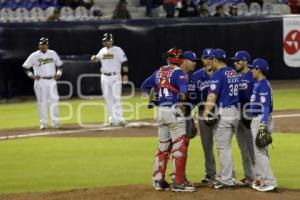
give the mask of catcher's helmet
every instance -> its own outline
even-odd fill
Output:
[[[39,44],[40,45],[48,45],[49,42],[48,39],[49,38],[43,37],[41,39],[40,37]]]
[[[113,41],[113,35],[109,33],[105,33],[103,36],[102,41]]]
[[[173,64],[180,64],[182,63],[183,55],[183,51],[181,49],[174,47],[167,51],[166,58],[167,56],[167,61]]]

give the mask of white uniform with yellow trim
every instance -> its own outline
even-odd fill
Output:
[[[50,114],[53,126],[57,127],[59,126],[58,111],[58,105],[59,96],[57,90],[57,84],[55,79],[53,79],[56,74],[56,66],[59,67],[63,65],[63,63],[55,51],[49,49],[44,53],[39,50],[32,53],[23,64],[23,67],[27,69],[33,68],[34,75],[41,77],[39,80],[35,80],[34,85],[34,89],[36,97],[37,97],[40,122],[41,127],[47,127],[48,123],[48,101],[50,106]]]
[[[122,80],[121,73],[122,63],[126,62],[127,58],[124,52],[121,48],[116,46],[112,46],[111,48],[103,47],[96,56],[97,60],[101,61],[101,87],[104,99],[107,105],[108,112],[109,118],[109,122],[114,125],[118,125],[124,121],[121,103]]]

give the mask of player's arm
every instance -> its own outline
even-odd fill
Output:
[[[156,86],[155,81],[155,73],[153,74],[146,79],[142,84],[141,86],[141,90],[148,93],[149,95],[151,90],[151,89],[155,87]]]
[[[268,88],[266,88],[260,92],[259,95],[259,99],[262,106],[262,114],[261,125],[266,125],[267,123],[271,112],[270,109],[272,103],[271,96],[271,90]]]
[[[204,111],[203,113],[203,117],[206,118],[208,117],[209,113],[211,113],[213,109],[214,108],[219,94],[221,89],[221,79],[222,78],[218,77],[218,74],[214,74],[211,78],[210,82],[210,86],[209,87],[207,99],[205,105]]]
[[[148,109],[153,108],[156,104],[157,106],[157,100],[158,102],[157,95],[157,91],[155,85],[156,87],[155,80],[155,76],[156,72],[149,77],[143,82],[141,87],[142,91],[148,92],[149,96]]]
[[[209,93],[207,97],[203,114],[204,117],[207,117],[208,115],[213,109],[216,103],[217,97],[218,96],[214,93]]]
[[[129,79],[128,76],[129,69],[128,66],[128,62],[126,61],[122,63],[122,75],[123,73],[122,79],[123,83],[127,83]]]
[[[129,79],[128,76],[129,69],[128,66],[128,60],[126,55],[122,49],[120,47],[117,55],[119,60],[122,64],[122,79],[123,83],[127,83]]]
[[[56,73],[54,77],[55,80],[61,79],[60,78],[62,75],[62,69],[63,63],[60,58],[55,51],[55,64],[57,68]]]
[[[178,73],[178,78],[176,80],[176,85],[179,90],[179,94],[181,101],[187,101],[188,99],[188,79],[186,74],[181,70]]]
[[[94,63],[99,62],[101,60],[102,54],[101,50],[97,53],[99,54],[93,55],[91,57],[91,61]]]
[[[23,65],[23,69],[25,73],[26,73],[28,77],[34,80],[39,80],[40,78],[39,76],[35,75],[34,74],[31,69],[33,65],[33,58],[32,54],[31,54],[24,63]]]

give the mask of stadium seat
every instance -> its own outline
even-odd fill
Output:
[[[80,6],[76,8],[75,11],[75,19],[78,20],[88,20],[89,18],[89,12],[85,7],[81,6]]]
[[[265,15],[271,15],[272,14],[272,10],[273,8],[272,3],[268,2],[264,2],[262,9],[262,14]]]
[[[249,7],[249,13],[251,16],[254,15],[261,15],[262,13],[261,6],[256,2],[252,2]]]
[[[207,7],[210,17],[211,16],[213,16],[216,12],[216,6],[218,5],[215,4],[213,4]]]
[[[291,9],[288,5],[284,4],[279,4],[278,7],[279,5],[280,14],[282,15],[291,14]]]
[[[18,8],[15,11],[15,21],[18,22],[28,22],[30,18],[29,12],[26,8],[22,7]]]
[[[243,16],[247,15],[249,11],[248,8],[247,4],[243,2],[242,2],[240,3],[239,3],[236,5],[238,10],[238,15]]]
[[[90,12],[90,18],[93,19],[100,19],[103,15],[102,10],[99,6],[95,5],[91,7]]]
[[[228,3],[223,4],[224,12],[226,15],[229,15],[229,11],[231,6],[232,6],[232,3],[230,2],[226,2]]]
[[[53,13],[55,9],[55,7],[49,7],[45,10],[44,11],[44,15],[46,19],[53,14]]]
[[[163,6],[158,6],[160,7],[154,8],[152,10],[152,17],[159,18],[166,17],[166,13],[164,9],[163,10]]]
[[[61,20],[66,21],[71,21],[75,19],[74,14],[74,12],[72,8],[65,6],[61,8]]]
[[[33,7],[30,11],[30,21],[36,21],[34,22],[41,21],[45,21],[46,17],[45,19],[45,12],[39,7]]]

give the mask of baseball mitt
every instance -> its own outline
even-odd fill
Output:
[[[256,137],[256,141],[255,139],[256,145],[258,147],[263,148],[267,146],[272,143],[272,138],[271,134],[267,132],[267,128],[266,125],[261,125]]]
[[[197,135],[197,130],[196,125],[193,119],[187,119],[186,122],[186,129],[188,138],[192,139],[193,138]]]
[[[204,119],[204,123],[208,126],[210,127],[214,126],[217,122],[219,118],[219,116],[212,113],[209,113],[207,117],[207,118]]]

